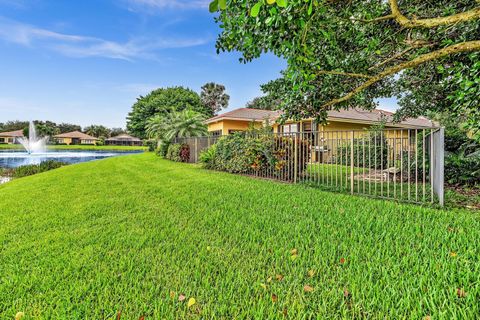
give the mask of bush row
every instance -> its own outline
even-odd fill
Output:
[[[165,155],[165,158],[173,161],[180,162],[188,162],[190,158],[190,149],[188,144],[178,144],[174,143],[176,144],[171,144],[169,145]]]
[[[200,161],[206,169],[211,169],[233,173],[253,174],[266,175],[271,174],[292,181],[295,174],[293,168],[297,168],[297,174],[301,175],[306,168],[309,161],[310,153],[310,141],[293,137],[274,136],[266,134],[254,134],[236,133],[231,135],[223,137],[213,146],[201,153],[200,157]],[[295,145],[297,145],[297,157],[295,157]]]
[[[41,163],[41,164],[21,166],[13,169],[0,169],[0,174],[8,176],[14,178],[19,178],[37,174],[40,173],[59,168],[69,164],[61,162],[58,161],[50,160]]]

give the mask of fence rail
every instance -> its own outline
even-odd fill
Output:
[[[437,203],[443,206],[444,202],[444,130],[440,129],[388,129],[365,131],[328,131],[281,133],[243,133],[246,139],[257,139],[264,147],[264,152],[251,162],[251,166],[241,173],[258,177],[321,187],[331,190],[353,194],[418,203]],[[197,138],[177,138],[175,142],[188,144],[190,148],[190,162],[198,162],[200,153],[214,144],[222,137],[201,137]]]

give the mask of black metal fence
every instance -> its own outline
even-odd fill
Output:
[[[442,128],[436,129],[388,129],[365,131],[329,131],[282,133],[245,133],[245,139],[259,139],[268,146],[269,154],[268,165],[259,166],[252,164],[244,173],[258,177],[317,186],[334,191],[418,203],[437,203],[443,206],[444,200],[444,132]],[[188,144],[190,148],[190,163],[198,162],[200,153],[214,144],[222,137],[201,137],[197,138],[178,138],[175,142]]]

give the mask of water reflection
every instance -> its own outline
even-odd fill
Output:
[[[39,164],[42,162],[49,160],[53,160],[71,164],[96,160],[123,155],[134,154],[142,151],[131,152],[103,151],[51,151],[44,153],[39,153],[29,154],[25,152],[9,151],[0,151],[0,167],[7,168],[14,168],[25,165]]]

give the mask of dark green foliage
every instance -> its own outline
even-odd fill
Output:
[[[42,162],[41,164],[37,165],[29,165],[21,166],[12,170],[10,173],[11,176],[15,178],[19,178],[27,176],[33,175],[51,170],[59,168],[68,164],[65,163],[52,160],[48,161]]]
[[[295,166],[299,175],[306,169],[309,160],[310,150],[310,142],[305,139],[300,139],[295,137],[279,136],[266,133],[248,132],[246,133],[237,133],[223,137],[213,146],[202,153],[200,159],[205,168],[233,173],[266,175],[267,172],[290,181],[294,178]],[[295,159],[295,146],[297,149],[297,159]]]
[[[480,38],[480,25],[478,17],[463,22],[453,21],[433,26],[403,25],[393,18],[389,1],[380,0],[364,1],[299,0],[275,1],[269,6],[266,1],[250,0],[227,1],[226,9],[222,9],[216,19],[222,30],[217,41],[217,51],[237,51],[242,53],[241,62],[249,62],[268,52],[287,60],[287,67],[274,96],[280,99],[286,118],[317,117],[324,120],[330,108],[339,109],[350,106],[375,108],[377,98],[397,96],[403,109],[400,115],[425,115],[430,111],[449,111],[456,117],[466,118],[465,123],[473,130],[478,128],[480,114],[478,110],[479,84],[478,42]],[[474,10],[478,7],[478,0],[439,0],[435,1],[405,0],[398,2],[398,9],[408,21],[451,16]],[[470,41],[469,49],[462,53],[457,50],[441,59],[438,54],[441,50]],[[420,63],[415,59],[433,53],[429,62]],[[375,76],[372,85],[355,90]],[[408,66],[403,70],[396,69],[399,65]],[[335,100],[342,97],[347,97],[344,101]],[[220,8],[213,4],[212,9]],[[405,64],[416,60],[412,65]]]
[[[158,143],[156,140],[151,139],[149,140],[145,140],[144,143],[145,146],[148,147],[148,151],[150,152],[154,152],[157,147]]]
[[[363,167],[375,169],[387,169],[388,149],[387,141],[384,134],[375,131],[373,132],[369,132],[364,138],[354,139],[353,152],[354,163],[355,167]],[[340,145],[338,153],[342,155],[341,159],[338,159],[339,163],[346,165],[350,165],[352,152],[351,143]]]
[[[463,145],[455,152],[447,152],[445,160],[445,181],[450,184],[469,185],[480,185],[480,144],[472,142],[471,144]]]
[[[20,121],[16,120],[18,121],[8,121],[4,123],[0,123],[0,132],[15,131],[19,130],[23,130],[29,126],[29,122],[27,121]]]
[[[160,141],[158,144],[157,148],[155,150],[156,154],[161,157],[165,157],[167,156],[167,152],[171,144],[171,142],[169,141]]]
[[[175,143],[169,145],[166,153],[165,158],[176,162],[188,162],[190,158],[190,152],[188,144],[179,144]]]
[[[140,96],[137,100],[127,118],[127,130],[133,135],[143,139],[148,137],[146,130],[146,127],[148,120],[155,116],[159,116],[166,115],[175,111],[181,111],[188,109],[198,112],[208,117],[214,116],[212,110],[201,102],[200,96],[195,92],[187,88],[181,87],[172,87],[170,88],[161,88],[153,91],[144,97]]]

